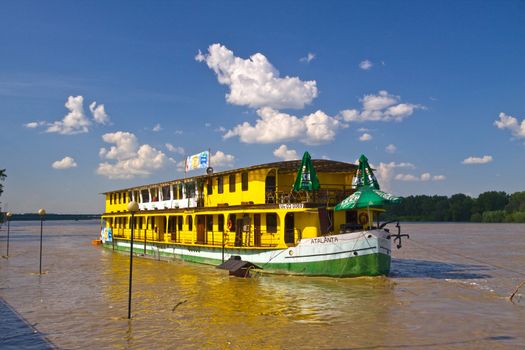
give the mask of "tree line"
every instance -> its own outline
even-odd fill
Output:
[[[447,222],[478,222],[493,223],[510,222],[525,223],[525,192],[516,192],[511,194],[501,191],[489,191],[480,194],[477,198],[473,198],[467,195],[459,193],[449,197],[436,195],[432,196],[426,195],[420,195],[404,197],[401,204],[388,206],[386,212],[382,214],[382,220],[398,219],[404,221],[424,221]]]

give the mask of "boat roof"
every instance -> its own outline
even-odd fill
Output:
[[[255,170],[268,168],[273,169],[277,169],[281,174],[292,173],[296,173],[301,163],[301,160],[292,160],[290,161],[283,161],[263,164],[217,172],[210,175],[206,174],[184,178],[175,179],[163,182],[137,186],[104,192],[102,194],[134,190],[138,190],[169,185],[178,182],[188,182],[200,179],[206,179],[212,176],[220,176],[245,171]],[[358,167],[355,164],[338,161],[321,159],[313,159],[312,162],[316,172],[331,173],[352,172]]]

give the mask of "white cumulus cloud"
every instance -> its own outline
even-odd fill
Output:
[[[375,169],[375,174],[381,186],[384,190],[389,191],[390,189],[391,181],[397,168],[407,168],[412,169],[416,167],[412,163],[404,162],[399,163],[393,162],[385,163],[380,161],[379,165],[371,165]]]
[[[316,56],[315,55],[314,53],[310,53],[310,51],[307,55],[307,56],[300,58],[300,62],[309,63],[313,60],[314,60]]]
[[[230,154],[226,154],[219,150],[212,154],[210,158],[211,164],[214,167],[229,168],[233,167],[234,161],[235,161],[235,157],[234,156]]]
[[[434,176],[427,172],[428,173],[424,173],[419,176],[414,175],[410,174],[397,174],[395,177],[396,180],[403,181],[412,181],[410,182],[419,181],[442,181],[446,179],[447,178],[443,175],[434,175]]]
[[[230,90],[225,99],[231,104],[248,106],[254,108],[264,107],[281,108],[302,108],[316,97],[318,93],[315,81],[303,81],[296,77],[280,77],[278,70],[273,66],[263,54],[257,53],[246,59],[235,56],[233,52],[224,46],[218,43],[209,46],[207,54],[198,53],[195,58],[198,62],[205,62],[209,68],[215,72],[219,83],[228,86]]]
[[[241,142],[248,143],[273,143],[297,140],[305,144],[314,145],[326,143],[332,141],[335,137],[337,129],[345,126],[338,119],[328,116],[321,110],[301,118],[266,107],[256,111],[259,116],[254,126],[247,122],[241,124],[226,132],[223,138],[239,137]]]
[[[368,70],[372,68],[373,64],[370,60],[366,59],[359,63],[359,68],[363,70]]]
[[[70,135],[82,133],[87,133],[91,124],[89,120],[85,115],[83,107],[83,96],[69,96],[65,106],[70,112],[60,121],[56,121],[49,125],[46,132],[51,133],[57,133],[66,135]]]
[[[75,162],[74,158],[67,156],[60,160],[58,160],[52,163],[52,167],[55,169],[60,170],[72,168],[77,167],[77,163]]]
[[[344,121],[351,122],[380,121],[401,121],[413,114],[415,110],[425,108],[424,106],[410,103],[400,103],[400,97],[390,94],[386,90],[382,90],[376,95],[365,95],[360,101],[362,104],[362,110],[352,109],[344,110],[340,112],[340,116]]]
[[[274,156],[281,159],[286,161],[299,159],[299,157],[296,151],[297,150],[290,149],[285,145],[284,144],[279,147],[273,151]]]
[[[162,129],[161,125],[158,122],[152,129],[152,131],[156,132],[160,132]]]
[[[485,155],[482,157],[476,157],[472,156],[467,158],[462,161],[462,164],[485,164],[493,161],[493,157],[489,155]]]
[[[178,147],[171,145],[173,144],[167,143],[165,145],[167,149],[171,152],[181,154],[179,155],[184,155],[185,153],[185,149],[182,147],[176,146]]]
[[[100,124],[109,124],[110,121],[108,116],[105,110],[105,108],[103,104],[97,106],[96,100],[89,105],[89,108],[93,116],[93,120],[97,123]]]
[[[26,128],[28,128],[33,129],[38,127],[44,124],[45,124],[45,122],[37,121],[33,122],[30,122],[22,125]]]
[[[520,123],[517,118],[506,114],[502,112],[499,115],[499,119],[494,122],[495,126],[500,129],[507,129],[511,132],[513,136],[520,138],[525,138],[525,118]]]
[[[365,134],[362,134],[359,138],[360,141],[364,142],[372,140],[372,135],[368,133],[363,133]]]
[[[83,104],[84,100],[84,96],[69,96],[64,106],[69,110],[69,113],[61,120],[49,123],[46,132],[51,133],[57,133],[65,135],[71,135],[89,132],[89,128],[92,124],[91,120],[85,115]],[[109,124],[109,118],[105,110],[105,108],[103,104],[97,106],[97,102],[93,102],[88,106],[93,116],[93,121],[99,124]],[[29,123],[32,127],[36,127],[34,123]]]
[[[392,154],[396,152],[397,151],[397,147],[393,144],[389,144],[389,145],[385,147],[385,151]]]
[[[133,133],[119,131],[117,132],[104,134],[102,138],[107,143],[116,145],[108,149],[102,148],[99,153],[100,157],[106,161],[100,163],[97,169],[97,173],[112,179],[129,179],[138,176],[144,177],[150,175],[152,172],[161,168],[168,162],[168,157],[162,152],[147,144],[139,145],[137,138]]]

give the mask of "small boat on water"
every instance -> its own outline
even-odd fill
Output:
[[[232,257],[253,264],[265,272],[314,276],[346,277],[387,275],[390,269],[392,241],[398,240],[399,247],[402,235],[398,222],[396,234],[378,222],[383,203],[395,203],[401,199],[381,191],[366,158],[362,155],[359,165],[329,160],[312,160],[306,151],[302,161],[287,161],[258,165],[215,173],[208,166],[207,174],[159,183],[118,190],[104,193],[106,200],[100,237],[104,247],[129,252],[133,231],[134,252],[161,259],[176,259],[219,266]],[[139,211],[133,214],[127,209],[130,201],[138,202]]]

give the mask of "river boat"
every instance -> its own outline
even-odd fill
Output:
[[[329,160],[310,160],[312,174],[304,172],[300,160],[264,164],[214,173],[210,167],[206,174],[147,185],[105,192],[105,212],[102,216],[100,237],[105,248],[130,252],[132,231],[134,253],[159,259],[180,260],[213,265],[219,265],[232,258],[248,262],[265,272],[284,274],[343,277],[388,275],[391,262],[391,243],[397,236],[378,223],[380,208],[372,207],[343,210],[334,210],[339,203],[356,192],[352,180],[359,171],[355,164]],[[295,186],[299,178],[308,179],[311,174],[319,184],[313,188]],[[136,201],[140,210],[132,214],[127,208],[130,201]]]

